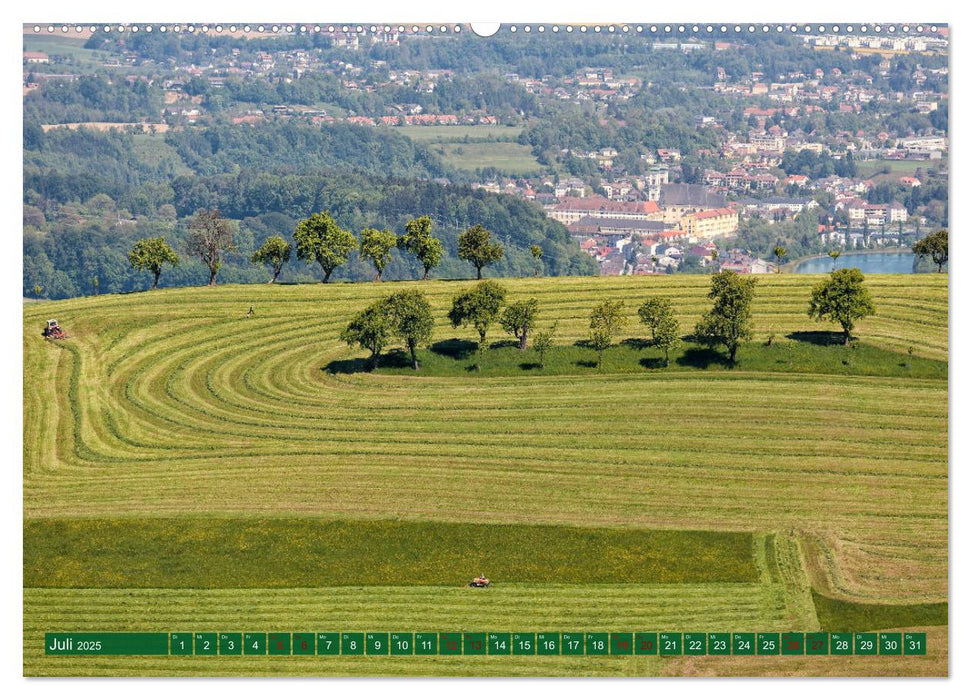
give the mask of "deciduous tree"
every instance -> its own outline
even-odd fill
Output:
[[[917,255],[922,258],[930,256],[932,260],[938,267],[938,273],[943,272],[943,266],[948,260],[948,232],[945,230],[941,230],[926,237],[916,242],[913,246],[913,252]]]
[[[843,329],[844,337],[844,345],[849,344],[856,321],[874,314],[875,308],[870,293],[863,285],[864,277],[858,268],[843,268],[830,273],[829,278],[815,285],[811,294],[808,314],[810,318],[839,323]]]
[[[357,345],[371,352],[369,361],[372,370],[377,368],[380,354],[390,339],[393,330],[388,298],[372,304],[355,316],[341,334],[339,339],[350,346]]]
[[[590,315],[589,334],[592,347],[597,351],[598,356],[597,367],[601,368],[604,351],[612,344],[614,336],[628,327],[629,321],[624,314],[624,302],[605,299],[594,307]]]
[[[391,295],[386,301],[393,335],[399,338],[404,342],[410,353],[414,370],[418,371],[417,349],[430,341],[434,327],[434,320],[429,302],[419,290],[405,290]]]
[[[439,265],[444,255],[444,247],[440,240],[431,235],[433,222],[430,216],[423,216],[406,222],[406,233],[398,238],[397,247],[413,254],[423,266],[424,272],[423,279],[427,281],[430,270]]]
[[[372,262],[377,272],[376,281],[380,281],[384,270],[391,258],[391,252],[397,242],[397,237],[391,231],[366,228],[361,232],[360,245],[360,252],[361,258]]]
[[[539,355],[539,367],[542,369],[545,365],[545,355],[553,348],[555,335],[557,328],[558,322],[554,322],[552,326],[547,331],[538,332],[534,337],[533,348]]]
[[[701,321],[696,325],[695,333],[700,343],[713,347],[724,344],[728,352],[730,361],[734,366],[738,348],[742,342],[752,337],[751,308],[756,283],[755,279],[745,279],[733,271],[728,270],[712,276],[711,288],[707,296],[714,301],[713,308],[705,313]]]
[[[538,245],[531,245],[529,249],[531,254],[534,259],[536,266],[534,273],[534,276],[539,276],[542,269],[542,265],[543,249]]]
[[[168,264],[175,266],[179,264],[179,258],[175,251],[166,242],[164,236],[154,238],[148,238],[137,241],[128,254],[128,258],[132,267],[140,271],[150,271],[153,275],[153,281],[152,290],[157,288],[163,265]]]
[[[206,266],[210,272],[209,286],[214,286],[216,282],[216,276],[222,264],[222,257],[225,252],[231,252],[236,250],[233,240],[233,230],[229,221],[221,217],[219,209],[208,209],[197,212],[189,226],[189,235],[187,243],[187,254],[198,256]]]
[[[527,346],[529,333],[535,325],[538,317],[539,301],[533,297],[528,299],[511,304],[503,311],[500,321],[503,329],[517,338],[520,351],[524,351]]]
[[[650,328],[652,345],[657,348],[663,350],[665,357],[665,366],[669,365],[669,352],[681,344],[679,324],[674,314],[673,308],[669,300],[661,297],[653,297],[646,300],[637,311],[642,323]]]
[[[492,242],[492,233],[480,225],[476,224],[472,226],[458,237],[458,257],[463,260],[467,260],[475,266],[477,273],[477,279],[482,279],[482,268],[489,264],[496,262],[502,259],[504,252],[501,244]]]
[[[297,225],[294,237],[297,243],[297,257],[309,263],[318,262],[324,274],[323,282],[327,283],[335,269],[346,262],[349,254],[356,244],[356,240],[351,232],[340,228],[328,212],[319,212],[302,221]]]
[[[479,283],[473,287],[454,298],[452,307],[448,315],[453,327],[472,325],[479,335],[478,351],[480,358],[485,346],[487,332],[492,323],[497,320],[506,294],[505,288],[497,282],[488,280]]]
[[[268,283],[274,283],[281,272],[283,265],[291,259],[292,247],[285,239],[280,236],[271,236],[266,239],[259,249],[254,252],[251,258],[251,262],[255,264],[263,264],[270,265],[272,270],[272,276]]]

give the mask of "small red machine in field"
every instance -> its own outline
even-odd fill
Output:
[[[486,588],[491,586],[491,581],[483,575],[479,575],[481,576],[475,578],[469,583],[469,587],[480,588]]]
[[[60,340],[68,337],[66,333],[61,328],[56,319],[51,319],[47,321],[46,326],[42,333],[45,338],[49,340]]]

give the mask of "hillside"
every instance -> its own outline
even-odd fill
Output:
[[[436,315],[434,341],[474,339],[474,331],[448,326],[445,312],[468,281],[187,288],[30,304],[24,306],[24,512],[31,556],[25,558],[24,620],[25,674],[491,674],[585,675],[778,674],[780,660],[696,658],[463,658],[457,661],[348,658],[194,659],[188,670],[167,659],[54,660],[39,653],[43,631],[56,628],[149,630],[263,628],[447,630],[532,629],[815,630],[821,626],[822,595],[859,612],[884,610],[880,625],[928,630],[927,657],[806,657],[791,665],[797,675],[947,674],[947,628],[933,603],[947,602],[947,377],[948,277],[936,275],[867,275],[878,313],[855,330],[861,352],[884,363],[883,376],[870,372],[848,347],[833,371],[747,365],[744,346],[736,369],[684,367],[602,372],[579,364],[572,374],[339,372],[332,363],[362,356],[337,340],[352,315],[380,296],[408,287],[424,290]],[[602,298],[625,299],[629,316],[649,294],[669,297],[686,333],[707,307],[708,276],[505,279],[510,300],[537,297],[542,328],[557,320],[561,347],[585,338],[589,310]],[[761,275],[754,305],[755,343],[789,344],[807,354],[828,326],[809,321],[805,309],[816,275]],[[302,522],[344,542],[351,567],[325,558],[302,534]],[[305,571],[260,579],[260,567],[287,556],[307,563]],[[54,345],[39,337],[45,319],[56,317],[72,338]],[[244,562],[246,570],[200,573],[195,561]],[[489,591],[471,591],[462,584],[482,569],[498,583]],[[105,571],[81,572],[83,552],[96,552]],[[529,548],[544,552],[548,568],[529,565]],[[644,337],[645,328],[633,323],[625,336]],[[382,576],[360,573],[380,559]]]

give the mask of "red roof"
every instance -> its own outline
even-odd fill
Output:
[[[737,213],[729,208],[721,208],[717,209],[707,210],[687,215],[697,219],[703,219],[727,216],[733,216]]]
[[[554,208],[559,211],[577,210],[594,212],[598,211],[620,213],[641,213],[648,214],[660,212],[659,205],[655,201],[632,202],[617,202],[601,196],[591,197],[564,197]]]

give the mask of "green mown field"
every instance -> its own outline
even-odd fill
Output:
[[[686,334],[707,307],[707,277],[504,279],[510,301],[533,296],[540,301],[541,327],[558,320],[558,346],[544,371],[528,368],[536,354],[502,346],[485,352],[481,371],[467,372],[468,358],[425,350],[426,371],[360,371],[362,353],[336,340],[351,315],[379,297],[411,286],[424,290],[435,310],[437,347],[474,349],[474,330],[452,329],[445,316],[453,297],[470,281],[188,288],[30,304],[24,306],[24,672],[28,675],[338,674],[365,675],[943,675],[947,673],[947,275],[867,275],[878,313],[858,325],[856,349],[819,344],[835,328],[808,320],[806,310],[815,275],[761,275],[754,308],[755,336],[731,370],[715,358],[657,366],[657,353],[637,344],[647,333],[634,322],[601,371],[587,365],[595,353],[582,345],[590,309],[603,298],[625,299],[630,317],[649,294],[670,297]],[[326,658],[147,659],[44,657],[43,632],[55,630],[430,630],[816,630],[832,624],[834,614],[883,629],[927,629],[929,655],[899,659],[531,658],[330,659]],[[53,344],[39,336],[45,320],[54,317],[72,336]],[[463,584],[482,571],[496,581],[490,590],[471,590]]]

